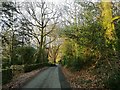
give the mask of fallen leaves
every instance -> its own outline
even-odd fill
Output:
[[[117,70],[119,70],[120,68],[120,61],[116,59],[114,60],[109,60],[110,64],[111,62],[112,68],[112,70],[110,65],[109,65],[107,60],[100,60],[96,66],[97,67],[91,68],[92,67],[84,68],[82,70],[75,72],[71,72],[68,68],[62,67],[62,70],[66,78],[70,84],[72,88],[104,88],[104,89],[106,88],[105,84],[106,80],[108,80],[111,75],[112,74]]]
[[[102,82],[101,84],[100,82],[98,86],[98,82],[102,81],[98,79],[97,76],[90,72],[92,71],[85,69],[84,69],[80,71],[74,72],[72,72],[68,69],[63,67],[62,69],[65,76],[70,84],[72,88],[103,88]]]

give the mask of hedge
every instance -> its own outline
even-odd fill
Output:
[[[12,71],[12,69],[2,69],[2,84],[6,84],[7,83],[11,80],[13,76]]]
[[[5,69],[10,67],[11,65],[9,59],[10,58],[3,57],[2,60],[2,69]]]
[[[41,68],[45,66],[56,66],[54,64],[46,63],[41,63],[43,64],[40,63],[38,64],[33,64],[27,65],[29,64],[24,65],[24,72],[29,72],[36,69]]]
[[[45,65],[42,64],[32,64],[28,65],[24,65],[24,72],[29,72],[36,69],[41,68]]]

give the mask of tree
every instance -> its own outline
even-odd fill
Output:
[[[44,56],[45,56],[43,52],[45,51],[46,45],[54,41],[55,39],[55,38],[52,40],[46,43],[46,38],[49,37],[50,34],[53,30],[58,22],[57,22],[59,15],[53,8],[53,6],[52,4],[49,8],[45,1],[42,0],[41,2],[29,2],[25,4],[25,9],[27,13],[28,16],[29,14],[29,18],[26,17],[23,13],[22,11],[21,13],[25,20],[27,20],[27,21],[31,27],[26,27],[32,31],[28,33],[33,37],[36,38],[38,45],[39,50],[38,51],[37,60],[39,63],[40,59],[43,63],[44,62],[43,59],[44,61]],[[38,10],[41,12],[36,11]],[[51,28],[48,27],[51,26]]]
[[[108,48],[109,46],[112,47],[115,51],[115,45],[117,36],[116,38],[116,34],[113,21],[112,7],[112,3],[111,0],[107,0],[107,2],[104,1],[104,0],[102,1],[101,2],[101,8],[102,6],[101,12],[102,10],[102,16],[101,14],[102,18],[103,26],[106,31],[105,32],[105,36],[104,34],[106,41],[107,46],[108,44]]]
[[[18,12],[16,8],[16,4],[12,2],[2,2],[2,8],[3,6],[1,15],[2,17],[1,22],[2,30],[0,35],[2,38],[3,49],[3,53],[4,55],[6,54],[5,58],[6,57],[10,59],[10,61],[14,60],[15,56],[14,58],[15,54],[14,56],[15,52],[15,46],[16,48],[19,42],[17,39],[17,34],[18,20],[17,16],[16,16]]]
[[[78,62],[82,64],[84,62],[88,63],[91,60],[95,60],[90,62],[92,62],[98,63],[98,59],[99,60],[105,56],[106,57],[104,54],[106,53],[102,51],[106,48],[105,40],[104,36],[105,32],[102,26],[100,19],[100,11],[98,7],[99,3],[87,2],[82,2],[84,3],[78,2],[75,3],[81,6],[79,7],[83,7],[82,8],[81,12],[78,12],[80,10],[76,10],[76,13],[78,13],[78,16],[82,15],[81,17],[77,18],[77,19],[81,21],[80,23],[75,21],[74,19],[71,25],[67,24],[61,31],[62,37],[68,39],[67,45],[71,44],[71,46],[68,46],[68,50],[66,45],[66,48],[67,49],[64,56],[63,54],[63,57],[68,58],[64,60],[70,60],[68,61],[75,64],[73,65],[75,68],[76,64],[74,63],[78,63]],[[74,18],[76,17],[75,15]],[[68,11],[67,13],[69,13]],[[72,43],[69,43],[70,42]],[[71,56],[73,57],[70,57]]]
[[[0,35],[2,39],[2,44],[3,50],[2,55],[3,53],[3,60],[6,59],[8,59],[9,63],[12,64],[15,62],[17,62],[17,56],[16,49],[22,46],[27,45],[31,42],[29,42],[30,40],[30,35],[26,34],[30,31],[25,27],[28,25],[26,21],[23,19],[22,18],[20,15],[19,9],[19,5],[15,2],[2,2],[2,8],[3,6],[1,13],[1,17],[2,17],[0,22],[2,23],[0,23],[1,27],[1,31]]]
[[[58,57],[60,45],[54,45],[50,47],[49,48],[49,59],[54,63],[56,63],[57,55]]]

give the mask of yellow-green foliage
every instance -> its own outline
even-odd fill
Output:
[[[114,24],[112,22],[113,19],[112,14],[112,5],[111,0],[106,0],[108,1],[102,0],[101,3],[102,8],[101,6],[102,15],[101,13],[102,18],[103,26],[106,31],[104,37],[105,35],[106,41],[106,43],[109,43],[114,42],[116,37],[115,36]]]

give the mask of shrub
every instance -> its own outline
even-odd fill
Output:
[[[94,62],[93,59],[95,57],[91,56],[86,57],[76,56],[78,57],[72,56],[73,57],[69,56],[64,56],[62,61],[61,64],[66,66],[72,70],[75,71],[73,70],[77,71],[85,67],[90,65]]]
[[[111,74],[107,81],[105,83],[106,86],[112,90],[120,90],[120,70],[116,70],[113,74]]]
[[[61,63],[63,66],[67,64],[67,61],[66,56],[64,56],[61,61]]]
[[[9,68],[11,68],[13,72],[13,77],[15,75],[19,75],[19,74],[24,72],[24,65],[11,65],[11,67]]]
[[[16,51],[18,59],[18,64],[31,64],[35,62],[34,57],[35,52],[36,54],[36,49],[32,47],[27,46],[25,47],[20,47],[16,49]],[[15,62],[15,61],[14,60],[14,62]]]
[[[24,72],[29,72],[36,69],[40,68],[44,66],[43,64],[33,64],[29,65],[24,65]]]
[[[64,65],[68,67],[68,68],[71,67],[72,67],[72,65],[74,58],[73,56],[64,56],[62,61],[62,65]]]
[[[83,67],[85,64],[83,59],[81,58],[77,58],[79,59],[73,60],[72,65],[73,68],[71,69],[78,71],[76,70],[80,70],[82,67],[83,69]]]
[[[8,68],[11,66],[10,61],[9,63],[9,58],[2,58],[2,67],[3,69]]]
[[[11,80],[13,75],[12,74],[12,69],[3,69],[2,72],[2,84],[6,84],[7,83]]]

